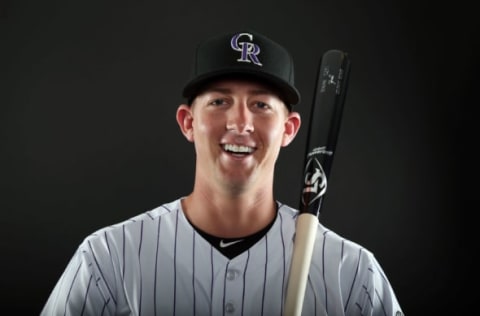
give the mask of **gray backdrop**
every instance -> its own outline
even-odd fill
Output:
[[[193,50],[198,40],[215,33],[247,27],[266,34],[289,48],[296,62],[296,83],[304,98],[297,109],[303,116],[304,124],[297,139],[280,154],[275,187],[277,198],[293,206],[298,205],[307,124],[319,56],[329,48],[347,50],[353,63],[341,131],[321,220],[326,226],[372,250],[383,266],[407,315],[461,314],[473,306],[473,295],[463,291],[473,277],[473,227],[471,218],[474,189],[467,182],[473,175],[473,106],[479,102],[472,98],[477,64],[473,43],[478,41],[478,19],[464,2],[430,5],[425,1],[309,1],[178,1],[119,1],[1,1],[0,181],[2,292],[2,310],[37,315],[68,261],[83,238],[97,229],[120,221],[189,193],[192,187],[194,159],[193,147],[180,134],[175,121],[176,106],[182,102],[181,89],[189,74]]]

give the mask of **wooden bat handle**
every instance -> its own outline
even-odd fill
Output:
[[[298,217],[296,225],[296,233],[294,243],[303,246],[294,248],[290,270],[290,276],[285,304],[285,316],[297,316],[301,315],[304,297],[311,259],[317,231],[318,229],[318,217],[310,213],[301,213]]]

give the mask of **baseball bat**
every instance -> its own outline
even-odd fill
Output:
[[[327,179],[330,173],[339,132],[350,70],[350,61],[347,53],[336,49],[326,51],[321,58],[316,80],[313,102],[310,113],[304,167],[304,173],[298,218],[297,218],[295,238],[284,310],[286,316],[297,316],[301,314],[314,244],[318,227],[318,218],[327,188]]]

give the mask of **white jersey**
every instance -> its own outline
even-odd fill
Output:
[[[63,315],[156,315],[196,316],[211,315],[278,316],[282,315],[295,232],[295,220],[299,212],[287,206],[280,204],[275,222],[266,235],[245,252],[231,259],[227,258],[195,231],[183,213],[179,199],[115,225],[101,229],[86,238],[74,255],[55,287],[42,311],[40,316]],[[357,244],[342,238],[319,223],[311,267],[309,274],[302,315],[402,315],[401,309],[390,285],[380,266],[371,252]]]

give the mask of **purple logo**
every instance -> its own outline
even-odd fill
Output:
[[[231,48],[241,53],[240,58],[236,60],[239,62],[254,63],[255,65],[262,66],[262,63],[258,60],[258,55],[260,52],[260,47],[252,42],[253,38],[253,35],[248,33],[240,33],[235,35],[231,39]],[[239,41],[240,38],[248,38],[249,41]]]

